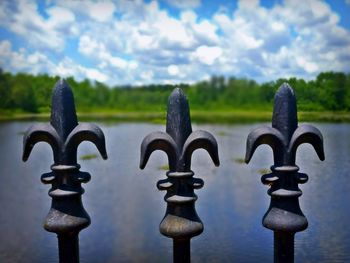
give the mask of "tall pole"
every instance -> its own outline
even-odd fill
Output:
[[[180,239],[174,239],[173,242],[173,262],[178,262],[189,263],[191,262],[190,247],[190,239],[178,240]]]
[[[294,262],[294,233],[275,231],[274,234],[274,262],[281,262],[290,263]]]
[[[94,124],[84,123],[78,124],[73,95],[71,90],[67,83],[63,80],[59,80],[56,84],[52,97],[51,120],[50,124],[37,124],[30,127],[24,136],[23,145],[23,161],[27,160],[34,146],[38,142],[45,141],[50,145],[53,151],[54,163],[51,167],[52,171],[41,176],[41,181],[45,184],[52,184],[48,194],[52,199],[51,207],[44,223],[44,227],[47,231],[56,233],[58,238],[59,254],[59,261],[62,263],[72,263],[79,262],[79,242],[78,236],[80,231],[90,225],[90,218],[82,205],[81,195],[85,192],[80,183],[87,183],[91,177],[89,173],[80,171],[80,166],[77,162],[77,147],[83,141],[89,141],[95,144],[103,158],[107,158],[104,135],[100,128]]]
[[[78,233],[75,233],[71,234],[59,234],[58,237],[59,257],[60,262],[79,262],[79,246]]]
[[[176,87],[169,98],[167,115],[166,132],[154,132],[145,137],[141,146],[141,150],[140,169],[145,168],[151,153],[156,150],[163,150],[168,155],[169,170],[166,174],[168,178],[158,181],[157,186],[159,190],[166,190],[167,192],[164,198],[167,203],[167,207],[165,215],[160,225],[160,232],[164,235],[173,239],[173,259],[175,263],[185,262],[183,263],[191,262],[190,249],[190,239],[202,233],[203,229],[203,224],[196,212],[195,205],[197,198],[193,190],[202,188],[204,184],[203,180],[197,178],[193,178],[194,174],[191,170],[191,160],[193,151],[202,148],[208,151],[215,165],[219,166],[219,161],[217,143],[214,137],[208,132],[199,130],[192,132],[188,102],[182,90]]]
[[[307,220],[300,208],[298,198],[302,195],[302,191],[299,189],[298,184],[307,183],[308,177],[305,173],[299,173],[299,167],[295,164],[296,152],[299,145],[303,143],[310,143],[314,148],[320,160],[324,160],[323,137],[319,130],[313,126],[309,125],[302,125],[298,127],[296,98],[293,90],[288,84],[284,83],[276,93],[274,101],[274,108],[272,120],[272,127],[262,127],[255,130],[250,133],[247,138],[246,163],[249,163],[257,147],[262,144],[266,144],[272,147],[274,159],[274,164],[271,168],[272,172],[268,174],[263,175],[261,179],[262,183],[270,186],[268,193],[271,197],[270,207],[264,216],[262,224],[267,228],[274,231],[274,261],[277,263],[286,263],[294,262],[294,237],[295,233],[306,229],[308,225]]]

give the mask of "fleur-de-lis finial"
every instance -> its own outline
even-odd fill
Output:
[[[50,124],[37,124],[30,127],[24,136],[23,143],[23,162],[27,160],[35,144],[42,141],[47,142],[51,147],[53,151],[54,163],[51,167],[52,172],[43,174],[41,179],[44,184],[52,184],[49,194],[52,198],[52,205],[45,221],[44,227],[47,231],[57,233],[59,241],[59,250],[60,262],[79,262],[78,241],[78,232],[90,225],[90,219],[81,202],[81,196],[84,191],[80,184],[90,181],[90,173],[79,171],[80,166],[77,162],[77,147],[83,141],[89,141],[95,144],[103,158],[107,158],[104,135],[100,128],[94,124],[84,123],[78,124],[73,95],[71,90],[67,83],[63,80],[59,80],[56,84],[52,96],[51,119]]]
[[[282,242],[275,242],[275,262],[293,262],[294,258],[294,234],[307,228],[308,223],[306,218],[300,208],[298,199],[302,192],[297,185],[304,183],[309,179],[306,174],[298,172],[299,168],[295,163],[297,149],[300,144],[305,143],[311,144],[314,148],[320,160],[324,160],[323,137],[319,130],[313,126],[309,125],[304,125],[298,126],[296,100],[294,92],[288,84],[284,83],[279,89],[275,95],[274,108],[272,120],[272,127],[262,127],[253,131],[248,135],[245,162],[249,163],[257,147],[262,144],[267,144],[273,149],[274,165],[271,167],[272,173],[263,175],[261,180],[265,184],[271,186],[268,193],[271,197],[271,201],[270,206],[263,219],[263,225],[271,230],[275,231],[275,239]]]
[[[141,151],[140,168],[143,169],[146,165],[151,153],[156,150],[162,150],[168,155],[169,169],[167,173],[167,179],[161,180],[157,183],[158,190],[166,190],[165,200],[167,203],[167,211],[160,225],[160,232],[164,235],[174,239],[174,262],[190,262],[190,239],[203,231],[203,225],[195,210],[194,204],[198,197],[194,193],[194,189],[198,189],[202,187],[204,183],[200,178],[193,178],[194,173],[191,170],[191,160],[193,151],[200,148],[206,149],[216,166],[219,166],[219,161],[217,143],[215,139],[210,133],[200,130],[192,132],[188,102],[182,90],[177,87],[169,97],[167,115],[166,132],[154,132],[145,137],[141,146]]]
[[[319,130],[313,126],[309,125],[303,125],[298,127],[297,112],[296,100],[294,92],[290,86],[284,82],[277,92],[275,96],[274,108],[272,120],[272,127],[262,127],[255,130],[249,134],[247,141],[247,148],[245,160],[248,164],[256,148],[262,144],[267,144],[272,148],[274,156],[274,166],[276,167],[286,165],[295,165],[296,150],[301,143],[310,143],[314,148],[320,159],[324,161],[323,138]]]

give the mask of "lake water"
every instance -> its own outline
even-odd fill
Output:
[[[109,158],[106,162],[100,157],[89,160],[80,160],[81,170],[91,172],[92,180],[84,186],[83,203],[92,220],[92,224],[80,233],[80,252],[81,262],[172,262],[172,241],[159,233],[158,226],[165,213],[166,204],[163,199],[164,193],[157,190],[156,181],[165,178],[165,171],[159,167],[167,164],[166,154],[157,150],[151,157],[145,170],[138,169],[141,141],[149,132],[166,129],[161,125],[136,123],[118,124],[108,124],[98,123],[105,133]],[[269,168],[273,162],[271,149],[266,145],[258,148],[250,164],[243,164],[238,160],[244,158],[246,138],[249,132],[262,124],[249,125],[193,125],[193,130],[204,129],[214,134],[218,141],[221,166],[215,168],[205,150],[198,150],[193,154],[192,169],[196,176],[205,180],[205,186],[196,192],[199,198],[196,204],[197,211],[205,226],[203,234],[192,239],[192,262],[273,262],[273,232],[261,226],[261,220],[269,204],[269,197],[266,192],[268,188],[260,183],[260,170]],[[51,149],[45,142],[36,145],[27,163],[21,161],[23,132],[33,123],[25,122],[0,123],[0,262],[58,262],[57,236],[42,229],[42,223],[50,207],[51,199],[47,194],[50,187],[39,182],[41,174],[50,171],[49,167],[53,162]],[[326,161],[320,162],[312,147],[307,144],[300,146],[297,155],[297,162],[301,172],[309,174],[309,181],[300,187],[304,193],[299,200],[302,210],[310,222],[307,230],[296,234],[295,243],[295,262],[350,262],[350,124],[315,124],[324,135]],[[93,145],[85,141],[79,148],[78,156],[97,153]]]

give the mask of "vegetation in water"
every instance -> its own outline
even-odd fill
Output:
[[[236,163],[240,164],[244,164],[245,162],[244,158],[235,158],[232,160]]]
[[[221,136],[227,136],[230,134],[224,131],[220,131],[216,133],[218,134],[216,135]]]
[[[263,169],[259,169],[258,171],[260,175],[262,175],[267,174],[273,172],[271,170],[266,168],[261,168]]]
[[[80,159],[81,160],[89,160],[97,158],[99,156],[96,154],[87,154],[80,156],[79,160]]]
[[[157,168],[160,170],[163,170],[168,171],[169,170],[169,166],[167,165],[163,165]]]

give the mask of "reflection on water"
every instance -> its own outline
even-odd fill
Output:
[[[105,133],[109,158],[106,162],[100,158],[80,159],[81,171],[89,171],[92,175],[92,179],[85,187],[83,202],[92,220],[91,226],[80,233],[81,262],[172,262],[172,241],[159,233],[158,226],[165,212],[164,194],[156,189],[156,181],[165,177],[165,171],[158,169],[168,163],[163,152],[155,152],[144,172],[138,169],[140,144],[144,136],[153,131],[165,129],[162,125],[142,124],[119,124],[107,126],[100,124]],[[269,204],[267,188],[260,183],[260,170],[269,168],[272,163],[272,152],[268,146],[263,146],[258,149],[249,166],[239,161],[244,157],[246,137],[250,131],[261,124],[252,125],[194,125],[193,129],[204,129],[213,133],[218,141],[221,167],[215,168],[204,150],[199,150],[193,155],[192,168],[196,175],[204,179],[206,187],[196,192],[199,198],[196,204],[197,211],[205,226],[204,234],[192,239],[192,262],[273,262],[273,236],[271,231],[262,227],[261,220]],[[44,143],[38,143],[27,163],[21,162],[22,140],[23,133],[32,123],[0,123],[0,205],[1,209],[0,224],[0,262],[57,262],[57,241],[55,235],[47,232],[42,227],[42,223],[49,209],[51,200],[47,194],[49,187],[40,183],[40,174],[48,172],[53,160],[50,147]],[[326,162],[319,162],[311,146],[303,144],[298,151],[297,162],[302,171],[309,175],[309,182],[301,187],[304,193],[300,200],[301,207],[309,221],[309,227],[306,231],[296,234],[295,262],[350,262],[350,256],[350,210],[348,206],[350,191],[350,183],[348,172],[350,168],[350,124],[316,124],[325,137]],[[79,149],[79,156],[92,155],[97,152],[91,143],[83,143]]]

